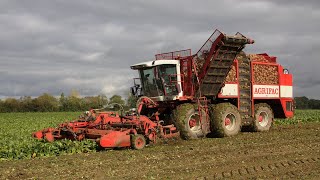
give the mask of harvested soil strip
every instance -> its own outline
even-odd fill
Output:
[[[319,157],[309,158],[306,159],[290,160],[279,162],[263,165],[258,166],[244,167],[227,171],[224,171],[220,173],[215,173],[214,178],[215,179],[234,178],[238,178],[242,176],[247,177],[252,175],[256,175],[261,174],[264,172],[277,171],[291,168],[293,166],[299,167],[303,166],[307,166],[308,164],[315,163],[319,163],[320,161],[320,155]],[[289,171],[291,174],[292,176],[292,171]],[[209,178],[204,177],[207,179]]]

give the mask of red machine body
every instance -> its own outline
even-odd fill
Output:
[[[142,149],[147,143],[155,143],[158,138],[170,138],[179,136],[179,132],[172,126],[162,126],[160,121],[151,121],[148,117],[141,115],[142,116],[131,115],[121,116],[117,113],[109,112],[96,112],[92,109],[89,116],[87,115],[77,120],[69,122],[63,123],[54,128],[47,128],[33,133],[33,137],[40,139],[44,139],[50,142],[57,140],[64,139],[78,140],[89,139],[95,140],[101,147],[106,148],[128,147],[132,147],[136,149]],[[95,120],[88,120],[93,119]]]
[[[239,33],[230,36],[225,34],[216,29],[214,32],[197,52],[196,54],[191,54],[191,49],[169,52],[155,55],[156,60],[132,65],[131,68],[139,71],[140,78],[136,78],[134,86],[132,88],[132,93],[137,96],[141,96],[138,102],[138,107],[139,113],[147,115],[156,112],[162,115],[162,118],[180,111],[184,108],[191,111],[191,107],[185,104],[195,105],[194,114],[200,117],[183,119],[172,119],[182,132],[186,138],[197,138],[202,137],[209,133],[217,133],[221,136],[229,136],[237,134],[241,128],[247,126],[253,131],[268,131],[272,124],[274,118],[286,118],[293,117],[294,113],[293,107],[292,76],[287,69],[278,64],[276,58],[265,53],[261,54],[254,54],[258,59],[251,58],[242,51],[247,44],[253,44],[254,40],[250,39]],[[234,66],[235,71],[232,80],[228,82],[227,77]],[[140,79],[140,84],[135,83],[137,79]],[[264,77],[264,80],[256,81]],[[273,77],[268,79],[269,74]],[[255,70],[257,66],[259,70]]]
[[[199,97],[206,98],[214,104],[214,100],[220,102],[225,100],[230,101],[234,101],[239,110],[241,105],[240,81],[239,80],[241,75],[237,57],[238,53],[235,53],[230,64],[224,63],[228,58],[227,56],[229,52],[241,51],[241,47],[235,50],[231,48],[222,50],[218,47],[225,45],[222,41],[228,37],[217,29],[214,32],[196,54],[192,54],[190,49],[169,52],[155,55],[156,61],[173,60],[179,61],[179,65],[180,73],[176,74],[167,74],[170,80],[167,86],[179,87],[178,93],[175,99],[160,100],[157,97],[147,96],[160,106],[170,101],[178,105],[185,102],[198,101]],[[250,113],[253,117],[254,109],[254,104],[265,102],[270,105],[275,111],[275,118],[286,118],[293,117],[293,83],[292,74],[289,74],[289,71],[277,63],[277,58],[264,53],[255,55],[262,57],[264,61],[260,61],[250,60],[249,65],[249,78],[248,83],[250,83]],[[276,73],[277,81],[272,84],[254,82],[255,76],[255,72],[254,68],[256,65],[267,66],[274,66],[276,71],[267,71],[263,73]],[[236,81],[228,82],[224,79],[231,68],[231,64],[236,67]],[[239,33],[234,36],[230,36],[229,39],[236,37],[241,39],[237,41],[244,41],[243,44],[253,44],[254,40],[249,39]],[[214,83],[218,84],[207,89],[213,89],[212,93],[207,93],[211,90],[205,90],[204,83]],[[217,67],[222,67],[227,69],[223,72],[210,67],[215,63]],[[137,65],[132,65],[131,69],[143,69]],[[209,73],[211,79],[207,78]],[[164,90],[164,97],[166,97],[166,93]],[[139,79],[143,81],[141,77],[135,80]]]
[[[277,58],[273,56],[269,56],[266,52],[261,54],[254,54],[257,56],[263,57],[265,61],[261,62],[252,60],[250,63],[250,67],[251,80],[250,78],[251,86],[251,102],[253,108],[255,103],[266,102],[271,105],[272,109],[277,109],[277,112],[275,112],[275,118],[289,118],[294,116],[293,110],[293,79],[292,74],[289,74],[287,69],[283,68],[283,66],[277,63]],[[236,58],[233,65],[236,70],[234,81],[226,81],[221,91],[219,92],[218,97],[220,99],[236,99],[238,106],[240,105],[240,101],[241,99],[240,95],[239,80],[239,66],[238,61]],[[255,66],[270,66],[274,67],[273,71],[259,72],[260,74],[264,72],[267,76],[269,72],[270,73],[276,74],[277,78],[276,82],[272,84],[257,82],[255,82]],[[254,113],[254,109],[252,109],[251,113]]]

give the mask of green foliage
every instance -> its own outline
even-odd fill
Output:
[[[63,111],[61,112],[69,111],[67,112],[83,111],[88,110],[92,108],[100,108],[104,105],[108,103],[108,98],[104,95],[85,97],[81,98],[76,91],[72,91],[70,96],[65,97],[64,93],[61,94],[59,100],[50,94],[46,93],[36,98],[32,98],[29,96],[25,96],[18,99],[12,98],[8,98],[4,101],[0,100],[0,112],[54,112]],[[124,102],[120,96],[115,96],[114,100],[118,102],[120,97],[120,103]]]
[[[4,101],[3,106],[5,108],[3,108],[5,112],[18,112],[20,108],[20,105],[18,100],[13,98],[8,98]]]
[[[22,97],[19,99],[20,103],[20,111],[23,112],[30,112],[35,111],[36,108],[35,105],[36,100],[31,98],[30,96],[25,96],[23,97]]]
[[[70,120],[75,117],[80,113],[3,113],[0,117],[0,160],[21,159],[26,159],[39,157],[46,156],[56,156],[65,154],[84,153],[94,151],[96,151],[97,147],[96,143],[88,140],[84,141],[74,141],[66,140],[56,141],[52,143],[37,140],[31,137],[31,133],[48,127],[55,127],[59,123],[64,122],[66,118]]]
[[[129,108],[136,108],[136,104],[138,99],[139,98],[130,94],[127,101],[127,104]]]
[[[85,107],[85,109],[92,109],[90,108],[96,109],[100,108],[107,104],[108,104],[108,100],[106,96],[104,95],[97,95],[99,96],[94,96],[86,97],[82,98],[83,103]]]
[[[109,102],[110,104],[115,103],[117,103],[123,105],[125,104],[125,102],[122,98],[122,97],[118,95],[114,95],[110,98]]]
[[[54,97],[51,95],[47,93],[44,93],[44,94],[35,99],[35,108],[40,112],[53,112],[58,111],[58,100]]]
[[[0,98],[0,112],[4,112],[4,107],[3,102]]]
[[[283,119],[277,119],[275,120],[275,124],[294,124],[310,122],[315,122],[319,123],[320,121],[320,110],[295,110],[295,114],[293,118]]]
[[[95,151],[97,150],[97,143],[88,140],[84,141],[74,141],[66,140],[56,141],[52,143],[37,140],[31,137],[31,133],[48,127],[54,127],[58,124],[72,119],[80,114],[79,112],[61,112],[31,113],[2,113],[0,117],[0,160],[21,159],[27,159],[40,157],[55,156],[66,154],[83,153]],[[288,119],[276,119],[275,123],[276,125],[283,124],[293,124],[313,122],[314,123],[320,123],[320,110],[296,110],[295,117]]]
[[[67,103],[65,109],[67,111],[74,111],[72,112],[76,111],[83,110],[82,105],[81,98],[79,98],[76,96],[69,96],[67,99]]]
[[[66,111],[67,107],[66,109],[67,105],[67,99],[65,97],[64,93],[61,93],[59,101],[59,111]]]

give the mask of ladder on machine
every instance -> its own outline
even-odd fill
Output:
[[[199,117],[201,121],[201,128],[204,134],[206,134],[210,132],[210,124],[208,108],[208,101],[206,97],[200,97],[198,98],[197,99],[198,109]],[[206,117],[203,117],[204,116]]]
[[[244,52],[242,52],[237,56],[239,67],[239,101],[238,106],[242,121],[242,125],[250,125],[252,121],[252,100],[251,96],[252,96],[251,90],[252,88],[251,77],[250,68],[251,70],[250,64],[251,64],[249,59]]]

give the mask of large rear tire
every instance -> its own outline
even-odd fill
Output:
[[[221,103],[219,104],[210,106],[210,113],[211,127],[212,131],[216,136],[220,137],[224,137],[233,136],[239,133],[241,128],[241,118],[240,114],[238,110],[235,106],[230,103]]]
[[[258,132],[269,131],[273,123],[274,116],[273,112],[271,108],[268,104],[264,103],[260,103],[255,105],[255,109],[254,120],[252,126],[253,131]]]
[[[206,117],[206,113],[202,111],[202,120],[200,120],[200,116],[199,111],[195,109],[193,104],[185,103],[187,104],[182,104],[178,106],[177,107],[174,111],[174,123],[177,128],[180,132],[181,138],[188,140],[189,139],[197,139],[205,136],[205,133],[203,132],[201,122],[204,122]]]

